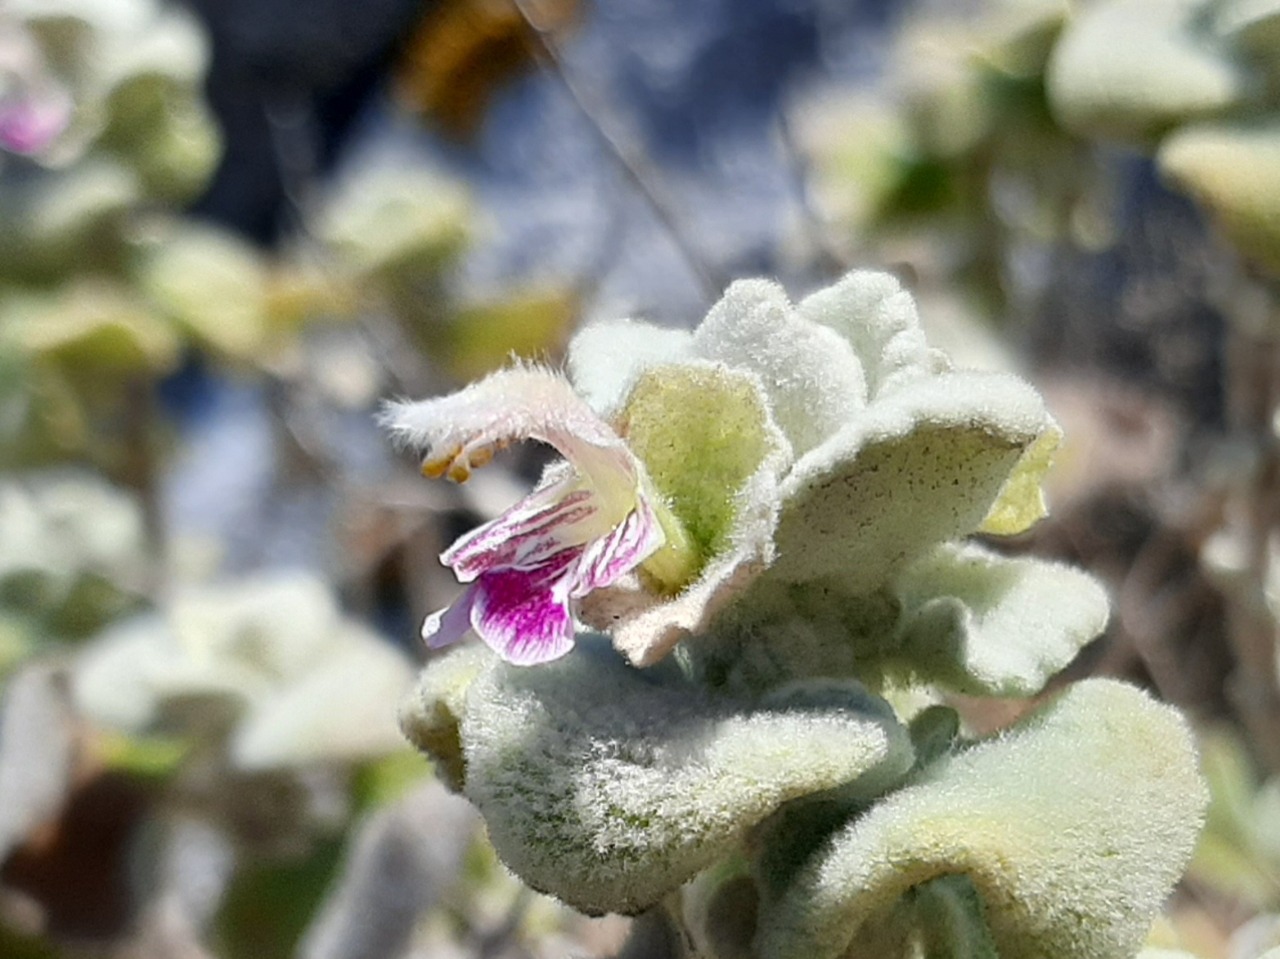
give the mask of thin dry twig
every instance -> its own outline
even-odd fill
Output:
[[[683,226],[673,201],[660,186],[659,179],[644,152],[622,133],[617,124],[610,121],[611,111],[601,104],[578,83],[566,66],[562,50],[553,32],[541,22],[531,9],[528,0],[510,0],[530,30],[535,54],[541,64],[561,85],[576,108],[596,134],[625,177],[645,201],[673,242],[701,285],[708,304],[716,299],[729,281],[703,257]]]

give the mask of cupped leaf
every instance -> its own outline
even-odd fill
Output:
[[[771,413],[798,456],[808,451],[839,429],[865,405],[867,388],[860,362],[850,343],[831,328],[796,315],[783,288],[766,280],[735,281],[693,334],[693,348],[704,358],[757,373],[768,397]]]
[[[1253,124],[1206,124],[1184,127],[1168,137],[1162,145],[1157,158],[1162,174],[1206,207],[1228,237],[1245,254],[1272,271],[1280,272],[1280,120]]]
[[[936,683],[956,691],[976,695],[1033,696],[1089,642],[1102,632],[1108,617],[1108,600],[1102,587],[1087,573],[1062,564],[1031,558],[1004,558],[980,546],[947,544],[908,568],[893,584],[903,608],[900,644],[881,666],[889,676]]]
[[[906,733],[885,703],[854,684],[796,687],[761,703],[715,698],[679,679],[674,670],[662,676],[628,667],[601,643],[581,641],[573,654],[537,670],[495,665],[472,684],[460,728],[466,763],[466,794],[484,814],[497,853],[526,883],[588,913],[640,913],[733,849],[746,832],[786,801],[872,777],[881,780],[905,773],[914,759]]]
[[[1085,135],[1142,141],[1156,137],[1176,123],[1218,112],[1241,101],[1247,91],[1247,77],[1213,36],[1195,32],[1190,22],[1194,7],[1179,0],[1111,0],[1089,8],[1067,25],[1050,61],[1048,79],[1050,102],[1057,119],[1067,128]]]
[[[775,538],[778,556],[770,576],[792,582],[834,577],[851,596],[871,592],[888,581],[896,571],[937,543],[966,535],[978,528],[1021,456],[1052,424],[1036,391],[1016,378],[1005,374],[953,373],[916,380],[869,407],[859,418],[827,442],[801,459],[782,483],[783,505]]]
[[[200,341],[225,354],[242,360],[261,359],[266,345],[266,268],[249,246],[233,236],[211,228],[187,226],[162,240],[147,258],[141,277],[142,286],[164,314]]]
[[[758,378],[748,372],[702,362],[656,367],[641,374],[618,419],[619,430],[644,464],[650,479],[681,522],[698,556],[695,578],[674,596],[657,596],[641,582],[627,582],[591,594],[582,605],[581,616],[591,626],[610,631],[616,647],[638,666],[648,666],[662,658],[684,637],[700,631],[765,568],[774,555],[772,537],[777,520],[780,476],[790,460],[789,445],[773,422]]]
[[[980,899],[982,916],[1000,959],[1120,959],[1137,953],[1155,914],[1189,857],[1204,810],[1206,798],[1188,728],[1176,712],[1129,686],[1107,679],[1079,682],[1053,703],[1006,732],[932,765],[915,784],[891,794],[868,811],[838,826],[783,884],[764,874],[758,953],[764,959],[892,958],[862,950],[863,934],[884,924],[911,891],[941,876],[967,876]]]
[[[633,452],[639,457],[658,492],[667,499],[704,559],[728,548],[738,513],[743,507],[738,494],[760,468],[770,462],[775,478],[786,461],[786,444],[773,422],[758,382],[751,375],[721,366],[705,365],[660,366],[641,375],[620,414],[618,428]]]

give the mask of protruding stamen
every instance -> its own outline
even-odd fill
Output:
[[[452,446],[444,454],[429,455],[423,460],[420,468],[423,476],[430,479],[437,479],[443,477],[449,472],[462,450],[462,446]]]

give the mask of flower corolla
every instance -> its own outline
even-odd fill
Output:
[[[440,558],[468,588],[456,602],[427,618],[422,634],[432,647],[450,644],[471,630],[509,662],[529,665],[556,659],[572,649],[574,632],[573,602],[595,589],[611,585],[657,551],[668,541],[641,464],[609,425],[599,418],[559,375],[539,367],[518,367],[497,372],[457,393],[425,401],[391,404],[384,421],[396,440],[427,451],[422,466],[423,475],[465,481],[473,468],[487,464],[498,449],[518,440],[534,439],[554,447],[566,461],[553,467],[539,487],[500,516],[459,539]]]

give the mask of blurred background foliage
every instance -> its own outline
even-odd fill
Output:
[[[697,0],[369,0],[6,0],[0,18],[0,606],[0,955],[16,957],[397,957],[613,955],[626,922],[583,919],[519,888],[492,859],[469,806],[440,787],[395,730],[395,708],[422,656],[415,625],[454,588],[434,556],[462,530],[502,508],[538,473],[538,451],[513,452],[462,488],[426,484],[380,438],[372,419],[381,398],[441,393],[518,355],[556,360],[571,329],[594,318],[634,315],[691,327],[731,277],[768,274],[803,292],[855,265],[889,267],[910,282],[934,340],[966,365],[1020,368],[1044,390],[1068,437],[1051,480],[1053,514],[1015,547],[1084,564],[1112,589],[1113,624],[1072,670],[1135,680],[1187,710],[1201,729],[1214,807],[1193,869],[1171,906],[1168,938],[1207,958],[1249,959],[1280,943],[1280,538],[1280,8],[1274,0]],[[998,728],[1023,706],[959,703],[973,731]]]

